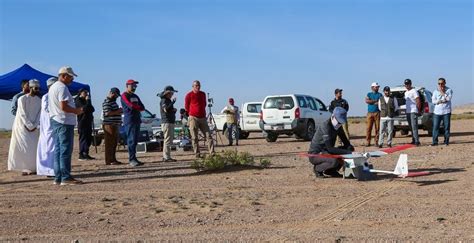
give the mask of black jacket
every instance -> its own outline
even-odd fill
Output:
[[[174,124],[176,120],[176,114],[175,116],[176,111],[174,107],[174,102],[164,96],[164,94],[163,92],[160,96],[161,98],[160,105],[161,123],[170,123]]]
[[[332,112],[335,108],[336,107],[340,107],[344,108],[348,113],[349,109],[349,105],[348,102],[344,99],[341,98],[340,100],[335,100],[337,99],[332,100],[329,107],[329,111]]]
[[[348,154],[352,153],[353,148],[346,136],[341,125],[338,130],[335,130],[330,118],[321,124],[316,127],[316,131],[311,142],[309,152],[307,153],[314,154],[324,153],[335,154]],[[343,147],[335,147],[336,139],[338,135],[343,143]]]
[[[78,126],[88,125],[92,126],[93,118],[93,114],[95,110],[91,103],[91,99],[87,100],[84,98],[79,97],[81,96],[77,96],[75,100],[76,107],[79,108],[83,108],[84,113],[81,113],[83,114],[77,116],[78,122]]]

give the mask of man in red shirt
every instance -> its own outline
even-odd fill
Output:
[[[195,80],[192,85],[192,89],[185,97],[185,109],[189,115],[188,123],[192,139],[192,143],[194,151],[196,158],[200,157],[199,141],[198,137],[199,129],[205,136],[205,138],[208,142],[208,149],[210,154],[214,154],[214,146],[213,141],[208,124],[206,117],[206,109],[205,111],[207,105],[206,94],[200,90],[201,86],[199,80]]]

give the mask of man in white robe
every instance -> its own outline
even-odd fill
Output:
[[[36,151],[38,142],[39,134],[38,126],[40,121],[41,101],[39,97],[40,92],[39,87],[39,81],[35,79],[29,80],[30,93],[23,96],[18,99],[18,108],[12,129],[12,134],[8,157],[8,170],[22,171],[22,175],[28,175],[36,172]]]
[[[50,124],[50,116],[48,108],[48,94],[46,94],[42,97],[41,104],[40,127],[40,131],[39,140],[37,148],[37,158],[36,162],[37,168],[37,175],[54,176],[54,148],[55,150],[54,138],[52,135],[53,130]],[[58,80],[55,76],[47,80],[47,84],[48,90],[52,84]]]

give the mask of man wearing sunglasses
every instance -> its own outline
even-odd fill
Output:
[[[438,145],[438,138],[441,121],[443,121],[444,129],[444,143],[446,146],[449,145],[450,129],[451,107],[451,101],[453,93],[452,89],[446,86],[446,80],[443,78],[438,78],[438,88],[433,92],[432,101],[435,106],[434,110],[433,121],[432,146]]]

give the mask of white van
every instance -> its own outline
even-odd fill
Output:
[[[280,134],[294,135],[298,138],[301,138],[310,141],[315,133],[315,126],[330,118],[330,112],[328,111],[326,106],[321,100],[309,95],[291,94],[287,95],[277,95],[267,96],[264,100],[259,122],[260,128],[264,131],[267,142],[275,142]]]

